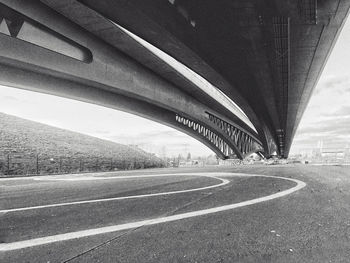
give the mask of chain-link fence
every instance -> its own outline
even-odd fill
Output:
[[[13,153],[0,155],[0,176],[23,175],[33,175],[56,174],[72,173],[91,172],[96,172],[140,169],[149,168],[164,167],[165,164],[154,158],[144,158],[136,157],[132,159],[124,159],[108,157],[85,157],[49,156],[42,154],[37,154],[25,155]]]

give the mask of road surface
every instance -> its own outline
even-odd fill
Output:
[[[329,167],[301,165],[267,166],[253,166],[188,169],[166,169],[90,174],[45,176],[28,178],[0,179],[0,262],[277,262],[348,262],[350,255],[350,167]]]

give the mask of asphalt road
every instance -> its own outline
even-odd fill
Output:
[[[165,169],[78,175],[67,175],[11,179],[0,179],[0,262],[207,262],[350,262],[350,167],[330,166],[287,165],[283,166],[266,166],[218,167],[193,169]],[[264,175],[268,176],[247,176],[247,174]]]

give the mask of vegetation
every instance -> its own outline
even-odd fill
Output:
[[[23,119],[6,114],[0,113],[0,175],[42,174],[65,173],[100,171],[105,171],[121,169],[134,169],[160,167],[164,165],[162,161],[154,155],[146,152],[136,146],[128,146],[66,130]]]

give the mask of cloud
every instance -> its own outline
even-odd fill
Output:
[[[350,96],[350,76],[345,75],[344,72],[335,71],[322,76],[321,79],[312,96],[309,104],[302,119],[293,142],[293,147],[316,147],[318,142],[322,140],[327,147],[344,147],[349,142],[350,124],[350,108],[349,104]]]
[[[337,112],[337,116],[331,116],[326,119],[310,124],[304,126],[299,129],[296,134],[294,141],[294,146],[298,148],[309,147],[316,147],[318,142],[323,140],[325,147],[336,148],[342,148],[347,147],[350,143],[350,106],[342,106]]]
[[[346,106],[341,106],[333,112],[327,113],[322,114],[323,116],[337,118],[342,117],[342,118],[346,117],[350,117],[350,105],[344,105]],[[349,103],[350,101],[350,96],[349,98]]]
[[[328,119],[313,123],[312,125],[308,125],[303,127],[298,130],[298,135],[307,134],[312,134],[316,133],[323,134],[327,133],[328,134],[349,134],[350,132],[350,116],[346,115],[347,116],[340,116],[329,118]]]
[[[316,96],[327,91],[338,94],[333,95],[337,95],[342,94],[350,92],[350,77],[346,76],[336,76],[330,75],[332,76],[323,77],[325,78],[321,79],[314,91],[313,96]]]
[[[172,138],[171,140],[175,139],[176,138],[180,138],[187,137],[187,135],[181,133],[175,130],[166,130],[164,131],[158,131],[140,132],[139,134],[133,135],[125,134],[121,134],[109,136],[110,139],[115,140],[127,140],[148,141],[152,141],[159,140],[165,138],[169,139]]]
[[[7,95],[3,96],[2,97],[3,100],[14,101],[19,101],[19,99],[13,96]]]

